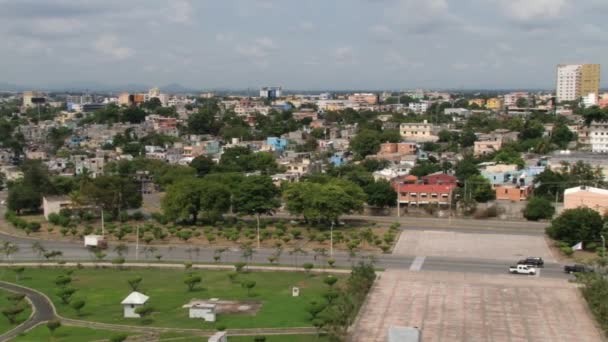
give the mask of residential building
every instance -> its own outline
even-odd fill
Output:
[[[486,100],[481,98],[476,98],[478,99],[472,99],[468,101],[469,106],[470,106],[474,104],[478,106],[479,108],[483,108],[486,104]]]
[[[266,143],[266,144],[270,146],[271,150],[274,151],[280,152],[284,151],[288,144],[288,140],[286,139],[275,137],[268,137]]]
[[[600,74],[600,64],[561,64],[557,66],[556,93],[558,102],[567,101],[574,101],[591,93],[595,94],[599,94]]]
[[[59,214],[61,210],[69,208],[73,204],[68,196],[43,196],[43,211],[44,217],[48,220],[50,214]]]
[[[378,96],[377,94],[369,93],[356,93],[348,97],[348,101],[358,105],[374,105],[378,104]]]
[[[457,177],[448,174],[442,173],[434,173],[436,174],[431,174],[423,177],[421,178],[423,183],[423,184],[436,185],[457,185],[458,180]]]
[[[528,199],[532,193],[533,189],[533,185],[531,184],[524,185],[514,184],[502,184],[494,187],[496,195],[496,200],[507,200],[515,202],[524,201]]]
[[[608,121],[593,121],[589,126],[589,142],[591,146],[591,151],[598,153],[608,153]]]
[[[23,107],[28,108],[34,107],[37,103],[43,103],[45,100],[44,96],[42,93],[33,91],[26,91],[24,92],[23,93]]]
[[[486,108],[488,109],[495,110],[499,110],[503,108],[504,103],[502,99],[498,98],[491,98],[486,101]]]
[[[422,102],[415,102],[409,103],[408,108],[410,110],[418,114],[426,113],[428,109],[428,103],[424,101],[420,101]]]
[[[437,129],[434,125],[427,122],[425,119],[422,123],[402,123],[400,126],[400,134],[403,139],[416,142],[434,142],[439,139],[437,135]]]
[[[433,204],[448,206],[451,201],[452,193],[456,185],[452,184],[443,185],[421,184],[407,184],[393,183],[398,195],[398,200],[400,204],[404,204],[410,206],[432,205]]]
[[[584,107],[587,108],[598,105],[598,98],[597,93],[589,93],[586,95],[582,96],[582,102]]]
[[[564,190],[564,209],[572,209],[580,207],[584,207],[592,209],[596,211],[601,215],[605,215],[608,210],[608,190],[604,189],[586,186],[580,186]]]
[[[465,108],[445,108],[444,111],[444,115],[452,115],[464,117],[468,117],[471,115],[471,111]]]
[[[476,157],[491,154],[501,149],[503,143],[501,139],[495,139],[491,140],[474,141],[474,154]]]
[[[517,101],[522,98],[526,100],[529,103],[531,103],[531,98],[529,93],[525,92],[511,92],[513,93],[505,94],[504,97],[504,106],[508,107],[512,107],[516,106]]]

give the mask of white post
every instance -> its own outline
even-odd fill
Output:
[[[136,249],[135,251],[136,261],[138,260],[139,252],[139,224],[136,229]]]
[[[259,214],[256,215],[257,223],[256,231],[257,239],[257,249],[260,249],[260,219]]]

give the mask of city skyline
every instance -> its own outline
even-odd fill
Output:
[[[212,2],[176,1],[98,1],[78,2],[55,0],[45,2],[0,0],[3,7],[0,38],[5,42],[0,49],[5,61],[0,68],[3,77],[0,83],[21,87],[58,88],[75,88],[101,85],[112,88],[128,85],[161,86],[176,83],[188,89],[254,89],[267,85],[281,85],[286,89],[400,89],[415,88],[454,89],[554,89],[556,64],[579,63],[601,63],[608,49],[600,27],[603,14],[608,13],[608,4],[597,0],[571,1],[566,0],[492,1],[469,0],[463,1],[435,0],[422,2],[410,0],[309,1],[304,4],[269,0]],[[608,78],[602,69],[602,80]]]

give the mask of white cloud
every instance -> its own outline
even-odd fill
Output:
[[[234,41],[234,34],[230,33],[217,33],[215,37],[216,41],[220,42],[221,43],[230,43]]]
[[[69,18],[41,18],[41,19],[34,21],[30,24],[33,31],[41,34],[48,35],[57,35],[70,34],[76,32],[85,26],[80,20]]]
[[[120,46],[117,35],[108,34],[104,34],[95,41],[93,45],[94,49],[98,52],[109,56],[115,59],[125,59],[130,57],[134,55],[135,51],[128,47]]]
[[[308,21],[303,21],[298,24],[298,29],[302,31],[307,31],[305,32],[313,31],[315,28],[314,24],[312,22]]]
[[[392,68],[420,68],[425,64],[418,62],[414,62],[407,58],[397,51],[393,50],[389,50],[384,57],[384,61],[386,65]]]
[[[396,6],[388,6],[385,10],[388,18],[393,22],[406,28],[409,33],[424,34],[444,29],[447,26],[452,25],[459,20],[449,11],[449,5],[447,0],[398,0]]]
[[[168,17],[169,21],[185,24],[191,23],[192,19],[192,14],[193,10],[192,5],[189,1],[185,0],[171,0],[170,3],[171,6]]]
[[[385,25],[376,25],[369,28],[370,32],[374,38],[375,39],[379,41],[388,42],[392,41],[394,38],[394,34],[393,30],[389,27]]]
[[[511,19],[516,21],[525,22],[539,20],[555,19],[561,17],[562,14],[568,3],[568,0],[499,0],[500,4],[503,9],[505,14]]]
[[[349,46],[341,46],[343,47],[338,47],[333,50],[331,54],[331,55],[336,63],[339,64],[346,65],[351,64],[355,64],[355,54],[353,48]]]
[[[253,58],[262,58],[266,57],[274,50],[278,48],[278,44],[274,42],[271,38],[267,37],[261,37],[255,39],[252,43],[246,44],[237,45],[236,52],[246,57]]]

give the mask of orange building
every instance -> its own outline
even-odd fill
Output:
[[[532,193],[533,189],[532,185],[525,185],[521,186],[516,184],[501,184],[494,187],[497,200],[508,200],[516,202],[521,201],[527,200]]]
[[[564,191],[564,209],[572,209],[580,207],[586,207],[597,211],[600,215],[604,215],[608,210],[608,190],[604,189],[586,186],[578,186],[580,187],[569,188]]]

